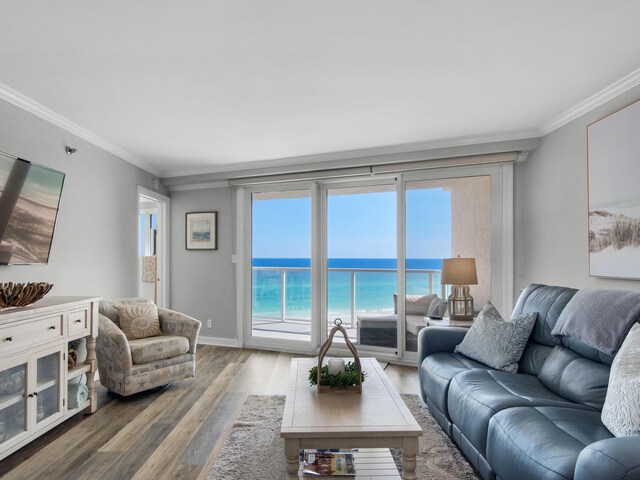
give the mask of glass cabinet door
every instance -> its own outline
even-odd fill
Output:
[[[63,409],[61,398],[61,366],[62,352],[59,350],[52,353],[44,354],[37,358],[36,375],[37,382],[34,391],[30,393],[36,415],[36,424],[47,423],[47,420],[52,420],[62,415]]]
[[[27,411],[26,407],[27,391],[27,362],[0,370],[0,444],[7,443],[19,436],[23,433],[27,431]]]

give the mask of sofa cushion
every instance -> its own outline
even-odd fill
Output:
[[[161,360],[187,353],[189,350],[188,338],[180,336],[155,336],[129,341],[133,364],[142,364]]]
[[[635,323],[617,354],[611,368],[611,374],[605,402],[602,411],[602,421],[615,436],[627,436],[640,435],[640,325]]]
[[[519,406],[567,406],[591,411],[595,410],[588,406],[575,404],[555,394],[545,387],[539,379],[533,376],[524,374],[516,374],[493,370],[483,370],[477,369],[457,374],[451,382],[448,394],[448,412],[451,420],[480,454],[485,455],[487,432],[490,419],[499,412],[508,408]]]
[[[487,302],[461,343],[456,347],[455,351],[497,369],[515,373],[518,368],[518,363],[535,322],[537,313],[531,312],[513,318],[509,321],[504,321],[497,310],[491,303]]]
[[[562,346],[556,346],[547,358],[540,371],[538,377],[545,386],[555,393],[573,402],[588,405],[601,410],[606,396],[610,367],[606,365],[585,358]]]
[[[512,316],[515,316],[530,312],[538,312],[537,320],[531,335],[531,341],[551,347],[560,344],[560,339],[552,335],[551,332],[556,323],[561,312],[577,291],[576,289],[536,284],[532,284],[525,289],[520,296],[513,311]]]
[[[141,304],[120,304],[116,305],[121,328],[128,340],[132,340],[155,336],[162,335],[158,313],[156,305],[151,303],[143,303]]]
[[[428,356],[421,365],[419,373],[425,393],[429,398],[434,406],[449,419],[447,404],[447,400],[449,385],[452,379],[456,374],[473,369],[485,369],[490,368],[485,365],[468,358],[463,355],[449,352],[439,352]]]
[[[489,424],[487,447],[487,458],[497,476],[501,478],[516,478],[520,480],[556,479],[561,480],[572,479],[578,455],[588,444],[611,437],[610,433],[601,422],[599,412],[592,410],[581,410],[564,407],[517,407],[501,411],[492,418]]]

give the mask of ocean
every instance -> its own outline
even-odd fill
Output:
[[[333,258],[328,260],[328,310],[330,319],[339,317],[348,322],[351,315],[351,270],[358,270],[355,275],[356,293],[356,313],[374,312],[389,313],[394,312],[393,294],[397,292],[397,260],[392,258]],[[253,317],[280,318],[281,312],[281,272],[278,268],[299,268],[302,270],[287,270],[286,275],[285,299],[286,319],[310,320],[311,296],[310,259],[298,258],[253,258],[252,266],[261,268],[253,270],[252,283],[252,301]],[[442,259],[406,259],[406,270],[422,270],[407,272],[406,285],[406,294],[429,294],[429,270],[433,271],[433,293],[440,293],[440,272],[442,268]]]

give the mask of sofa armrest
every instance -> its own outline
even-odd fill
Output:
[[[127,339],[123,331],[111,320],[103,314],[99,314],[99,318],[98,327],[99,333],[96,339],[96,347],[98,359],[98,367],[114,372],[119,372],[125,374],[131,369],[133,365],[130,347]]]
[[[574,480],[583,480],[600,478],[610,480],[640,480],[640,436],[631,436],[629,437],[620,437],[607,439],[596,442],[583,449],[578,458],[574,476]]]
[[[182,336],[186,337],[188,339],[190,348],[189,353],[195,354],[198,336],[202,324],[199,320],[182,313],[167,309],[158,308],[159,317],[163,334]]]
[[[421,329],[418,336],[418,366],[420,366],[426,357],[434,353],[441,352],[453,352],[455,348],[462,340],[468,331],[468,329],[460,327],[450,327],[431,326]]]

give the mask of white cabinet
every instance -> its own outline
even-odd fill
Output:
[[[95,357],[95,339],[98,327],[98,297],[48,297],[29,307],[0,310],[0,460],[38,436],[57,425],[70,416],[82,410],[92,414],[97,408],[94,384],[94,375],[97,369]],[[89,397],[85,403],[70,409],[67,396],[68,382],[82,374],[86,374]],[[86,337],[87,356],[86,361],[70,370],[67,369],[68,342]]]

